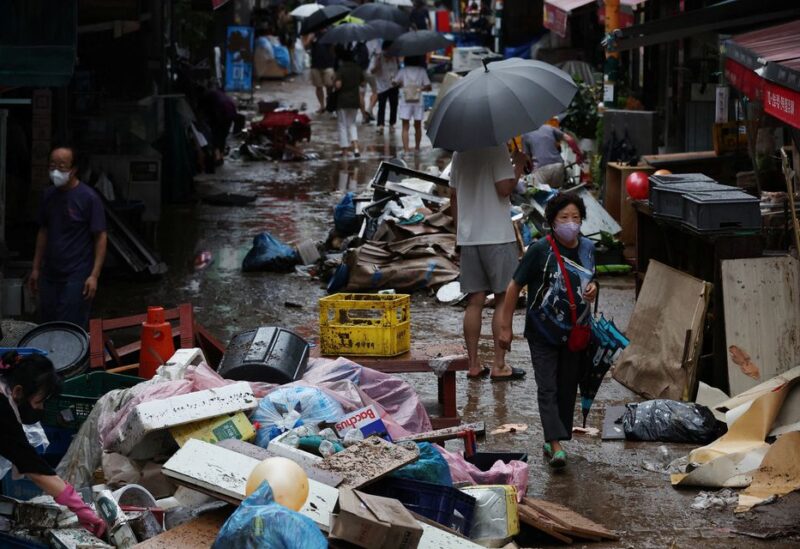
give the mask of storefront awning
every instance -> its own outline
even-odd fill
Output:
[[[764,0],[726,0],[717,4],[703,8],[684,12],[672,16],[664,17],[622,30],[617,42],[617,50],[628,50],[688,38],[704,32],[733,31],[760,24],[791,20],[800,16],[800,3],[796,0],[771,0],[766,7]]]
[[[598,0],[545,0],[544,7],[544,26],[562,37],[566,35],[568,17],[573,11],[589,4],[599,4]],[[647,0],[620,0],[621,12],[621,26],[629,26],[633,21],[631,9],[643,3]]]
[[[795,127],[800,129],[800,19],[779,25],[735,36],[724,43],[725,67],[726,76],[730,84],[752,99],[763,102],[765,112]]]

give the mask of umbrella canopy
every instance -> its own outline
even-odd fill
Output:
[[[592,333],[592,341],[585,356],[589,362],[586,366],[579,384],[581,396],[581,406],[584,428],[586,425],[586,420],[596,395],[604,377],[622,350],[629,344],[629,340],[620,332],[613,322],[606,319],[601,315],[592,319],[591,325]]]
[[[450,46],[452,42],[437,32],[428,30],[417,30],[407,32],[396,38],[387,53],[394,56],[401,57],[407,57],[424,55],[430,52]]]
[[[317,3],[312,3],[308,4],[304,4],[299,6],[290,12],[290,15],[299,19],[305,18],[309,16],[315,12],[323,8],[323,6]]]
[[[406,32],[405,28],[398,24],[390,21],[382,20],[375,20],[367,23],[367,25],[375,31],[375,37],[388,41],[393,41]]]
[[[431,118],[427,133],[435,146],[450,150],[461,151],[498,145],[515,136],[532,131],[567,107],[578,88],[570,76],[551,65],[544,62],[512,58],[488,64],[483,68],[473,70],[464,78],[452,86],[441,99]]]
[[[320,3],[327,6],[340,5],[352,9],[358,6],[357,2],[350,0],[320,0]]]
[[[338,6],[334,5],[325,7],[313,13],[304,19],[301,28],[301,34],[306,34],[317,31],[336,22],[346,16],[350,10],[343,6]]]
[[[382,3],[394,6],[409,7],[413,7],[413,4],[411,0],[377,0]]]
[[[397,8],[386,4],[369,3],[361,5],[353,10],[352,15],[368,21],[381,20],[390,21],[398,24],[406,28],[410,25],[410,20],[409,15]]]
[[[329,29],[320,40],[320,44],[348,44],[354,42],[365,42],[377,37],[377,31],[368,25],[353,23],[346,23],[342,24],[338,24]]]

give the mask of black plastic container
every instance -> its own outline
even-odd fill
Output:
[[[308,360],[309,354],[309,344],[301,337],[290,330],[274,327],[261,327],[255,330],[238,333],[233,337],[219,365],[218,372],[224,379],[282,384],[293,382],[303,377]]]
[[[650,204],[654,216],[668,219],[681,220],[683,216],[683,195],[693,192],[713,192],[730,191],[732,187],[713,182],[704,182],[689,182],[655,186],[651,186],[649,192]]]
[[[677,184],[697,182],[716,183],[716,181],[704,174],[700,173],[685,173],[681,174],[667,174],[659,175],[653,174],[649,176],[650,185],[651,187],[656,186]]]
[[[47,352],[47,356],[53,363],[57,372],[64,377],[72,377],[83,373],[88,369],[89,343],[89,337],[85,330],[79,326],[68,322],[57,321],[42,324],[31,330],[20,339],[19,346],[37,348]]]
[[[725,192],[705,192],[689,193],[684,196],[683,221],[685,225],[698,232],[708,232],[721,233],[745,230],[760,230],[762,223],[760,208],[760,200],[742,191],[734,189],[730,189]]]
[[[476,452],[471,456],[465,457],[466,461],[474,465],[482,471],[489,471],[495,463],[499,460],[505,463],[512,461],[519,461],[528,462],[528,453],[500,452]]]

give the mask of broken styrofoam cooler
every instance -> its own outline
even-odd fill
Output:
[[[457,47],[453,49],[452,58],[452,71],[458,73],[467,72],[483,66],[483,60],[494,61],[502,59],[502,55],[496,53],[487,47],[477,46],[468,46],[466,47]]]
[[[485,547],[501,547],[507,544],[511,538],[520,532],[520,527],[518,515],[517,492],[515,486],[503,485],[485,485],[460,488],[463,492],[475,498],[475,504],[469,537]]]
[[[685,225],[698,232],[732,232],[744,230],[760,230],[762,225],[760,206],[760,200],[738,189],[729,188],[724,192],[699,192],[686,194],[683,198],[683,215],[682,220]]]
[[[668,185],[651,186],[649,192],[649,199],[652,212],[654,216],[668,219],[681,220],[683,216],[683,196],[688,193],[695,192],[721,192],[731,190],[732,187],[713,182],[700,181],[694,182],[677,183]]]
[[[160,454],[166,443],[174,446],[167,431],[171,428],[238,412],[252,410],[259,404],[248,382],[241,382],[217,388],[185,394],[159,400],[153,400],[137,405],[129,415],[118,440],[112,442],[105,450],[119,453],[135,459],[148,459]]]

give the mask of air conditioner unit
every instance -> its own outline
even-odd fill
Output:
[[[93,172],[105,172],[112,181],[116,190],[128,201],[140,200],[146,206],[141,220],[148,222],[158,221],[161,213],[161,157],[157,152],[143,155],[94,155],[90,157],[90,166]]]

